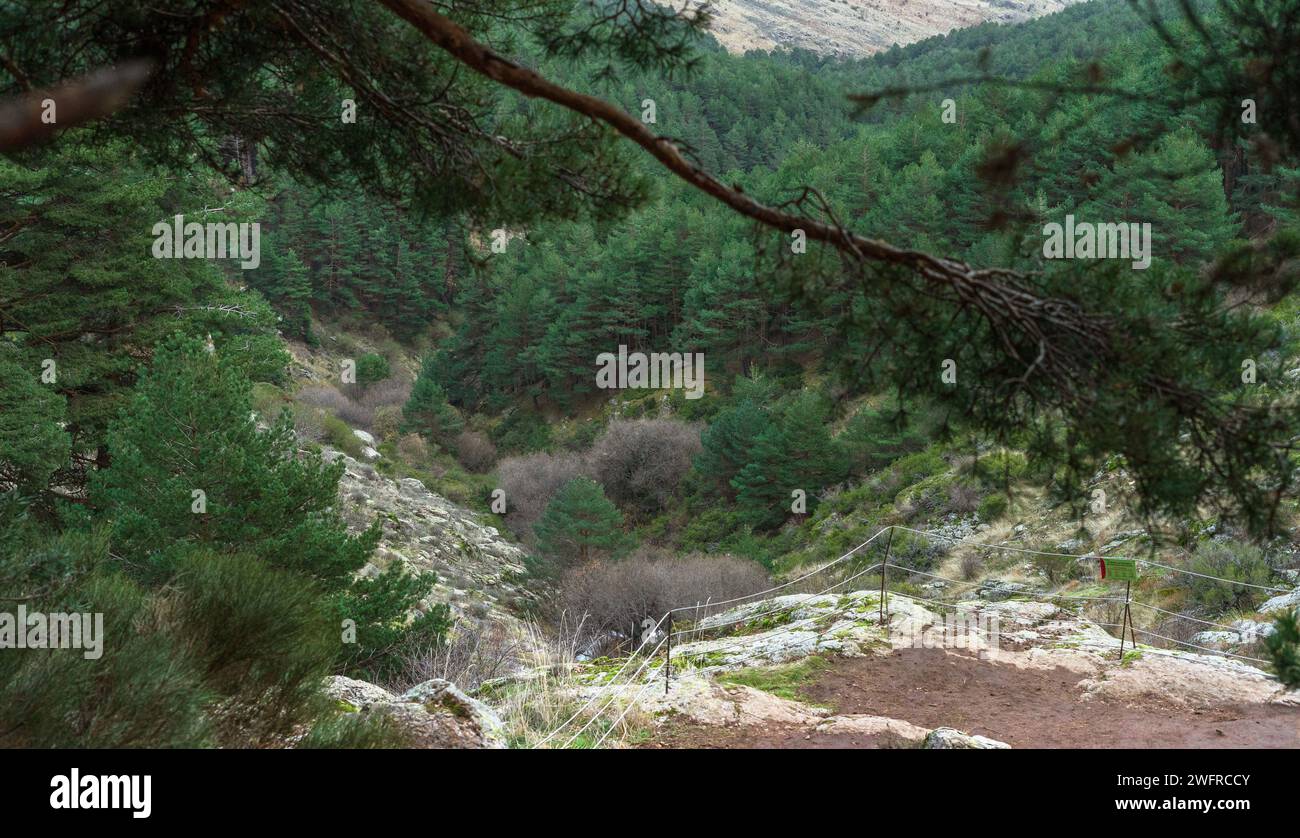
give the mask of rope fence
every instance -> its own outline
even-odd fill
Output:
[[[887,609],[886,577],[891,570],[960,586],[978,586],[974,581],[962,581],[888,561],[895,530],[970,548],[1077,560],[1126,559],[1166,571],[1272,593],[1288,593],[1292,589],[1228,579],[1135,557],[1088,554],[1079,555],[994,544],[967,543],[949,535],[890,524],[839,557],[793,579],[752,594],[674,608],[664,613],[621,667],[573,714],[534,745],[540,748],[572,724],[595,703],[601,705],[561,746],[569,747],[616,703],[620,689],[634,686],[661,649],[666,649],[664,659],[594,744],[598,748],[663,676],[665,693],[671,676],[673,638],[700,637],[723,627],[791,614],[814,597],[825,595],[869,573],[881,572],[881,621]],[[717,614],[716,608],[768,601],[779,591],[784,591],[846,563],[887,532],[889,536],[884,559],[796,601],[719,622],[708,623],[709,616],[699,617],[700,607]],[[1179,613],[1125,597],[1016,591],[1014,595],[1048,603],[1061,600],[1085,603],[1123,603],[1168,616],[1240,634],[1239,628]],[[1139,634],[1198,651],[1261,664],[1270,664],[1267,660],[1217,649],[1134,627],[1125,610],[1125,623],[1091,621],[1101,628],[1131,629]],[[695,617],[690,628],[674,630],[673,615],[694,611]],[[958,604],[907,594],[899,594],[917,602],[948,608],[959,608]],[[626,671],[655,637],[660,637],[637,669],[628,676]],[[747,643],[742,639],[734,644],[709,649],[709,654],[723,654],[746,647]],[[859,604],[855,601],[818,614],[819,619],[842,614]],[[807,629],[802,623],[767,633],[768,638]],[[977,627],[966,626],[966,630],[988,635]]]

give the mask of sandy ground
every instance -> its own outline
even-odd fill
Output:
[[[837,659],[801,692],[808,703],[830,707],[838,714],[869,714],[903,720],[926,728],[951,727],[1005,742],[1016,748],[1300,748],[1300,707],[1263,704],[1220,704],[1198,709],[1147,697],[1131,702],[1093,695],[1085,702],[1080,673],[1062,669],[1033,669],[981,661],[965,653],[934,649],[908,649],[881,656]],[[818,730],[813,724],[785,723],[721,726],[669,720],[642,747],[707,748],[902,748],[902,741],[889,736]]]

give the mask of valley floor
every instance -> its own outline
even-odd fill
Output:
[[[840,714],[868,714],[902,720],[926,728],[951,727],[998,740],[1019,748],[1300,748],[1300,707],[1274,704],[1223,704],[1194,708],[1147,697],[1135,702],[1084,694],[1079,673],[1065,668],[1033,669],[984,661],[967,652],[929,648],[904,648],[879,656],[837,658],[799,691],[803,701],[830,708]],[[881,748],[908,746],[889,734],[843,731],[814,724],[782,723],[718,726],[673,719],[662,722],[642,747],[703,748]]]

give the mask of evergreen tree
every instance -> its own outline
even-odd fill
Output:
[[[1295,608],[1281,612],[1274,622],[1274,632],[1264,638],[1264,644],[1273,659],[1274,668],[1280,682],[1289,689],[1300,689],[1300,618]]]
[[[436,362],[432,357],[425,359],[407,402],[403,408],[404,428],[427,436],[440,443],[445,443],[463,428],[463,420],[448,401],[446,393],[437,379]]]
[[[748,461],[730,482],[736,493],[736,502],[742,522],[757,529],[774,527],[784,521],[790,512],[791,492],[796,489],[805,488],[792,483],[793,476],[785,454],[789,440],[778,424],[772,423],[756,439],[748,454]]]
[[[1133,222],[1151,223],[1153,256],[1173,259],[1179,263],[1195,265],[1205,262],[1232,240],[1238,229],[1238,220],[1230,211],[1222,183],[1222,174],[1211,150],[1189,129],[1183,128],[1163,137],[1152,152],[1133,154],[1117,163],[1112,172],[1103,177],[1094,197],[1077,215],[1080,221]]]
[[[114,545],[147,582],[155,584],[172,577],[198,547],[216,555],[239,554],[255,557],[269,566],[304,577],[329,598],[328,606],[339,622],[352,619],[357,637],[335,647],[340,660],[374,668],[383,650],[391,651],[392,626],[401,624],[434,584],[433,574],[411,579],[398,563],[389,566],[379,579],[353,584],[353,575],[367,562],[380,534],[377,525],[353,537],[336,511],[341,463],[325,465],[318,454],[299,456],[290,416],[284,412],[269,429],[259,430],[251,413],[249,381],[237,369],[196,341],[178,337],[160,348],[148,373],[137,386],[127,410],[111,426],[109,437],[114,465],[94,475],[90,499],[111,523]],[[446,625],[445,611],[434,608],[406,627],[411,636],[439,636]]]
[[[40,384],[35,374],[0,353],[0,494],[15,490],[24,494],[44,492],[56,471],[66,465],[70,451],[70,440],[60,426],[66,414],[66,403],[51,387]]]
[[[140,559],[161,558],[178,543],[197,543],[263,556],[271,564],[308,575],[330,588],[341,588],[365,562],[377,538],[377,531],[358,538],[348,535],[344,522],[333,512],[342,464],[325,465],[317,455],[299,459],[290,417],[283,413],[269,429],[259,431],[252,416],[249,382],[217,352],[210,354],[198,340],[174,339],[160,348],[148,373],[137,386],[128,409],[110,427],[110,448],[114,457],[113,467],[96,475],[90,496],[114,524],[115,544]]]
[[[534,526],[539,551],[546,557],[561,566],[580,564],[601,556],[617,556],[629,545],[629,538],[622,530],[624,523],[623,517],[615,505],[606,498],[600,485],[589,478],[579,477],[567,482],[550,502]]]
[[[251,283],[271,304],[280,316],[280,327],[286,336],[311,341],[313,337],[310,328],[311,313],[310,304],[312,293],[310,274],[295,250],[285,246],[283,236],[271,235],[264,238],[262,254],[262,263],[256,271],[252,271]]]
[[[176,330],[201,338],[210,334],[218,345],[232,347],[228,360],[259,381],[280,375],[285,356],[274,334],[275,315],[257,295],[232,291],[215,265],[201,259],[151,259],[154,225],[203,206],[202,184],[145,169],[121,144],[94,148],[79,143],[80,136],[71,133],[58,147],[20,163],[0,158],[0,347],[31,376],[51,362],[54,382],[47,386],[67,400],[66,427],[73,460],[57,477],[64,490],[80,496],[87,468],[108,465],[105,431],[135,381],[136,368],[155,343]]]

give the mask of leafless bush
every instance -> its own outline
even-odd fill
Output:
[[[354,428],[370,429],[374,418],[372,410],[354,401],[334,386],[313,386],[304,388],[297,394],[297,399],[300,403],[320,408],[327,411]]]
[[[403,407],[409,399],[412,387],[410,382],[393,378],[389,378],[370,385],[350,385],[348,395],[352,400],[366,408],[375,411],[384,407]]]
[[[527,655],[522,641],[500,625],[485,621],[461,620],[442,642],[428,644],[403,655],[401,670],[389,688],[396,692],[403,692],[416,685],[435,678],[451,681],[465,691],[473,691],[485,682],[516,673],[525,666]]]
[[[568,572],[562,581],[561,598],[566,612],[585,615],[589,624],[601,631],[629,631],[647,618],[656,619],[671,608],[701,606],[700,617],[706,614],[705,603],[745,596],[767,588],[768,577],[762,567],[752,561],[727,555],[714,556],[693,555],[680,558],[653,560],[639,555],[618,562],[592,563]]]
[[[1182,615],[1177,616],[1169,615],[1164,617],[1153,626],[1152,632],[1170,638],[1174,641],[1191,642],[1194,635],[1208,627],[1191,619],[1187,619]],[[1139,640],[1152,645],[1169,646],[1171,644],[1162,642],[1160,638],[1138,634]],[[1131,612],[1135,615],[1146,609],[1133,608]]]
[[[981,498],[981,494],[977,488],[958,483],[954,483],[949,489],[949,498],[948,507],[950,511],[960,515],[968,515],[973,513],[978,509]]]
[[[483,472],[488,470],[496,460],[497,450],[488,437],[483,433],[467,429],[463,431],[455,438],[454,443],[457,458],[463,466],[473,472]]]
[[[968,550],[959,558],[959,566],[961,578],[966,581],[973,581],[978,577],[983,568],[984,562],[984,558],[978,551],[972,550]]]
[[[395,405],[385,405],[375,409],[372,425],[373,432],[381,441],[396,436],[400,433],[403,420],[402,408]]]
[[[665,507],[701,449],[699,424],[666,419],[638,419],[613,421],[590,450],[588,462],[591,476],[602,484],[607,495],[620,506],[634,506],[646,511],[654,511]]]
[[[507,507],[506,523],[515,533],[522,536],[529,532],[533,523],[538,519],[551,499],[565,483],[585,473],[583,459],[580,455],[569,453],[555,454],[540,452],[531,454],[503,459],[498,467],[499,487],[504,490]]]
[[[420,435],[411,433],[400,437],[396,446],[398,455],[407,463],[413,465],[422,465],[428,462],[430,451],[428,443]]]
[[[299,404],[293,411],[293,415],[296,435],[302,440],[318,443],[324,441],[327,435],[323,423],[323,413],[321,409]]]

